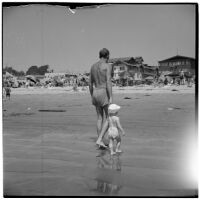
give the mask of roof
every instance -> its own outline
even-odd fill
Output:
[[[153,70],[155,70],[159,68],[156,66],[143,66],[144,69]]]
[[[123,57],[121,58],[113,58],[108,60],[109,63],[114,63],[120,61],[125,61],[125,62],[130,60],[133,59],[134,61],[134,58],[132,57]]]
[[[119,62],[132,63],[130,64],[137,63],[142,63],[143,62],[143,58],[141,57],[134,57],[136,58],[132,57],[124,57],[120,58],[113,58],[108,60],[109,63],[115,63]]]
[[[195,59],[191,57],[181,56],[180,55],[176,55],[176,56],[171,57],[157,62],[161,63],[159,62],[164,62],[172,60],[183,59],[188,59],[195,60]]]

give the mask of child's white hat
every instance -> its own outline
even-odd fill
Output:
[[[108,112],[111,113],[115,113],[119,111],[121,107],[115,104],[110,104],[108,108]]]

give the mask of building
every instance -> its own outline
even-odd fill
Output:
[[[178,73],[179,72],[182,70],[185,72],[189,72],[193,74],[195,74],[195,60],[194,58],[183,56],[178,55],[174,56],[164,60],[158,61],[159,65],[159,70],[160,72],[169,71]]]
[[[124,78],[128,76],[133,78],[133,80],[141,80],[146,78],[147,77],[152,76],[150,77],[155,78],[159,75],[159,71],[157,66],[148,66],[147,64],[143,64],[143,58],[141,57],[127,57],[123,58],[118,58],[110,59],[108,62],[112,64],[114,69],[113,70],[113,78],[116,80],[120,79],[120,76],[122,79],[124,75]]]
[[[141,67],[142,71],[141,69],[143,76],[143,78],[149,77],[150,76],[154,78],[158,77],[159,75],[159,71],[158,66],[149,66],[146,64],[145,64]]]
[[[113,78],[116,80],[121,79],[119,78],[124,75],[128,76],[127,75],[134,78],[135,77],[141,77],[141,72],[140,67],[141,67],[143,62],[143,58],[141,57],[125,57],[121,58],[113,58],[108,60],[109,63],[112,64],[113,68]]]

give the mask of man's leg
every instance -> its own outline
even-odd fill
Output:
[[[104,123],[101,130],[100,134],[96,142],[96,144],[101,146],[106,147],[104,143],[103,144],[102,139],[106,132],[108,128],[108,105],[107,105],[103,107],[103,112],[104,110],[105,115],[102,116],[103,118],[101,119],[105,122]],[[105,116],[105,120],[104,121],[104,116]]]
[[[97,106],[96,105],[97,119],[97,132],[98,138],[101,132],[103,121],[103,109],[101,107]]]

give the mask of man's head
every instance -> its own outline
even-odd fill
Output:
[[[109,59],[109,54],[110,54],[108,49],[104,48],[101,50],[100,49],[99,56],[100,60],[101,58],[108,59]]]

